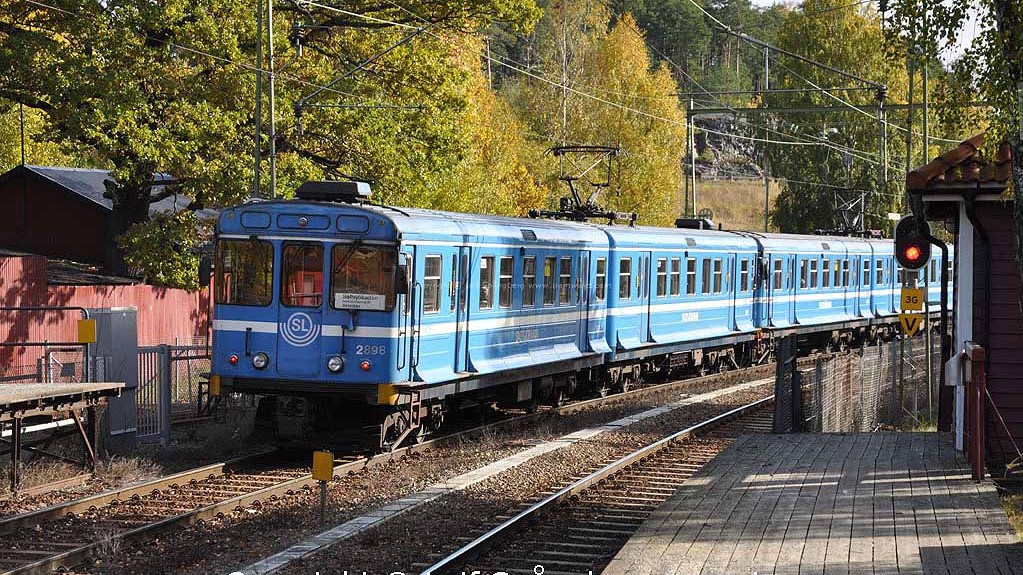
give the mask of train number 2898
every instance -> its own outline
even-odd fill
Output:
[[[386,351],[386,345],[356,345],[356,355],[384,355]]]

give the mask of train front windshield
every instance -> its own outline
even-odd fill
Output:
[[[219,304],[255,306],[265,306],[270,304],[272,299],[273,271],[273,246],[270,242],[254,240],[222,240],[218,242],[215,289],[215,301]]]
[[[392,246],[369,246],[356,242],[335,245],[330,249],[329,302],[332,309],[393,312],[396,300],[395,275],[398,251]],[[273,279],[275,271],[273,246],[270,242],[255,240],[220,240],[217,252],[217,273],[215,301],[219,304],[250,306],[268,306],[273,298]],[[317,242],[284,242],[281,252],[281,266],[280,303],[288,307],[321,307],[323,291],[323,245]]]
[[[395,247],[368,246],[357,243],[335,245],[332,251],[332,264],[330,301],[333,308],[347,310],[393,311],[396,297],[395,282],[395,270],[397,255]]]

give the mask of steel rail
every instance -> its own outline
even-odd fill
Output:
[[[421,572],[421,575],[434,575],[457,564],[466,562],[486,551],[489,547],[512,530],[546,512],[563,501],[574,496],[638,461],[653,455],[677,441],[691,437],[696,433],[719,424],[725,421],[739,417],[764,406],[773,401],[773,395],[721,414],[682,430],[631,453],[615,461],[571,484],[520,512]]]
[[[114,542],[127,543],[145,540],[178,527],[191,525],[220,516],[227,512],[291,494],[301,490],[311,490],[319,484],[310,473],[249,493],[235,496],[215,503],[116,534],[0,573],[0,575],[48,575],[57,569],[73,567],[89,560],[98,549],[110,548]],[[368,457],[361,457],[334,466],[335,477],[370,468],[401,458],[407,455],[456,441],[460,438],[473,437],[490,430],[510,428],[546,417],[575,413],[599,405],[608,405],[661,393],[699,381],[706,382],[744,375],[765,366],[756,366],[750,368],[669,382],[635,389],[622,393],[574,402],[553,409],[511,418]],[[0,534],[44,520],[55,519],[67,514],[89,509],[137,495],[149,494],[156,490],[200,478],[205,479],[223,472],[224,468],[243,463],[270,453],[262,454],[211,465],[136,485],[100,494],[0,521]]]
[[[42,509],[0,519],[0,535],[8,534],[22,527],[29,527],[44,521],[58,519],[72,513],[78,513],[109,504],[114,501],[122,501],[137,495],[148,495],[154,491],[212,477],[223,473],[226,468],[252,463],[258,459],[269,455],[274,452],[261,453],[201,467],[103,492],[68,502],[56,504]],[[59,480],[60,484],[66,483]]]

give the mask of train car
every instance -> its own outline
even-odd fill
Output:
[[[654,357],[667,361],[674,369],[691,367],[705,371],[726,362],[735,367],[734,346],[752,340],[754,329],[753,293],[757,256],[756,242],[746,237],[728,232],[688,229],[612,226],[602,226],[610,241],[614,291],[609,298],[608,333],[610,376],[617,382],[620,377],[637,378],[636,360]]]
[[[575,391],[574,374],[604,361],[608,240],[605,233],[589,225],[547,220],[526,220],[385,207],[366,203],[366,190],[343,186],[342,190],[306,188],[295,201],[253,202],[223,211],[219,220],[216,269],[213,362],[221,390],[265,395],[258,412],[262,424],[272,427],[277,437],[303,437],[319,432],[331,434],[330,423],[346,418],[366,436],[354,439],[386,445],[401,441],[412,428],[422,434],[441,425],[447,399],[499,394],[486,391],[516,382],[498,398],[508,403],[528,403]]]

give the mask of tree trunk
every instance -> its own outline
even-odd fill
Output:
[[[124,252],[120,245],[118,239],[130,229],[134,224],[149,221],[149,185],[115,184],[108,184],[114,198],[113,203],[113,210],[108,222],[108,235],[105,252],[105,265],[107,273],[124,276],[130,276],[131,272],[126,264]]]

